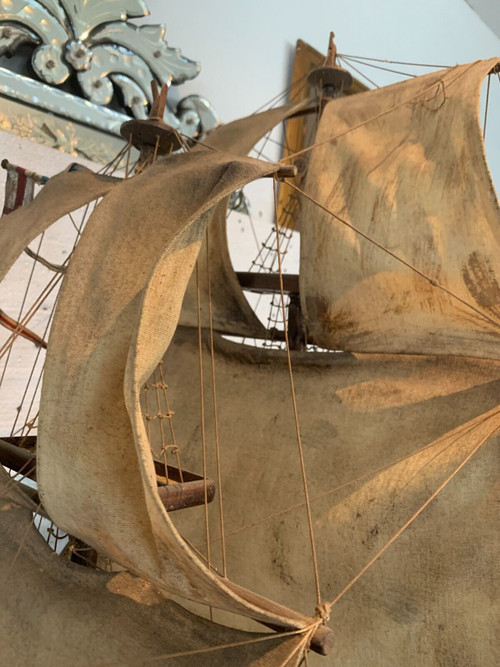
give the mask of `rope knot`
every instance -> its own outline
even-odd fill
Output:
[[[315,610],[315,618],[322,621],[323,624],[325,624],[329,621],[330,617],[330,613],[331,607],[328,603],[318,603]]]

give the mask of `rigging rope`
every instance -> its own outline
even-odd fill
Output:
[[[19,322],[22,316],[22,312],[23,312],[28,293],[31,283],[36,264],[37,263],[33,262],[28,279],[21,303],[18,313],[17,320]],[[12,346],[9,350],[5,361],[0,380],[0,388],[3,382],[6,371],[9,363],[12,350]],[[39,253],[41,246],[44,237],[42,233],[39,241],[37,250]]]
[[[500,328],[500,322],[492,318],[475,306],[457,295],[434,279],[429,276],[378,242],[370,236],[361,231],[361,230],[339,216],[302,190],[290,182],[287,184],[294,189],[325,212],[352,230],[363,238],[368,241],[429,282],[432,286],[442,290],[450,296],[478,314],[496,327]]]
[[[446,65],[427,64],[421,63],[416,63],[404,61],[400,61],[377,58],[368,57],[355,55],[342,54],[338,54],[338,57],[355,59],[359,60],[363,60],[393,64],[414,66],[421,67],[441,69],[448,69],[454,66]]]
[[[292,98],[292,92],[293,90],[293,95],[300,96],[301,92],[305,89],[308,84],[307,79],[309,73],[307,72],[296,81],[292,83],[286,88],[281,92],[276,95],[267,102],[258,108],[252,115],[254,115],[258,113],[267,107],[272,108],[278,104],[280,100],[287,97]]]
[[[384,71],[413,78],[414,78],[418,75],[410,73],[392,69],[373,64],[369,62],[359,60],[354,57],[348,56],[342,56],[342,59],[347,62],[351,62],[352,61],[367,67],[369,67]]]
[[[410,518],[384,545],[375,555],[341,591],[330,601],[327,604],[330,609],[336,604],[373,564],[377,561],[394,542],[413,522],[460,471],[474,455],[500,428],[499,426],[495,426],[490,433],[481,440],[459,465],[442,483],[425,502]]]
[[[259,643],[297,635],[309,636],[319,624],[315,623],[310,626],[293,631],[278,633],[270,633],[256,638],[235,642],[202,648],[166,654],[162,654],[151,658],[141,658],[141,662],[145,663],[152,663],[157,661],[190,656],[209,653],[211,652]],[[107,664],[99,667],[112,667],[112,665],[122,665],[125,663],[121,662],[119,663],[105,663]],[[304,641],[304,645],[307,643]]]
[[[64,274],[60,274],[52,277],[45,289],[38,298],[32,305],[25,317],[29,315],[29,320],[35,314],[56,286]],[[13,435],[18,420],[31,383],[42,348],[39,348],[36,355],[33,363],[31,369],[18,410],[11,429],[11,435]],[[71,216],[69,216],[74,227],[77,233],[71,250],[68,256],[63,263],[61,267],[67,267],[85,224],[91,203],[88,203],[85,207],[83,212],[81,221],[78,227]],[[43,372],[43,367],[37,379],[35,388],[32,395],[25,422],[21,428],[21,432],[28,426],[28,432],[33,428],[32,424],[37,417],[30,419],[30,415],[34,404],[41,381]],[[0,386],[1,386],[8,364],[15,340],[19,334],[15,333],[14,337],[8,340],[9,349],[2,376],[0,380]],[[57,300],[55,299],[50,312],[43,334],[43,338],[45,339],[49,330],[56,306]],[[28,293],[29,282],[22,299],[24,304]],[[39,244],[37,250],[40,251],[42,242],[44,237],[44,232],[40,238]],[[97,207],[98,199],[93,204],[93,211]],[[51,286],[51,282],[57,277],[56,283]],[[36,262],[34,262],[32,268],[33,273]],[[25,323],[21,320],[21,326]],[[0,357],[4,354],[2,350]],[[43,293],[48,289],[47,294]],[[30,311],[34,309],[30,316]]]
[[[369,479],[382,472],[386,471],[395,466],[423,452],[452,437],[457,436],[451,443],[447,444],[439,451],[438,456],[444,453],[457,442],[458,438],[474,429],[476,425],[482,424],[490,417],[487,417],[473,425],[467,424],[464,428],[457,431],[442,438],[437,442],[432,442],[404,456],[374,470],[372,470],[354,479],[310,497],[310,502],[313,503],[341,490],[358,483]],[[277,511],[234,530],[226,532],[226,539],[240,533],[251,529],[279,517],[302,508],[305,506],[305,502],[300,502]],[[219,541],[214,537],[212,544]],[[205,543],[197,545],[201,548]]]
[[[215,444],[215,448],[219,505],[219,513],[222,559],[222,575],[226,577],[227,572],[225,534],[223,504],[222,481],[221,468],[220,447],[216,385],[215,364],[214,339],[211,278],[210,265],[210,247],[208,227],[205,234],[206,241],[207,275],[208,303],[209,325],[209,337],[211,368],[212,394]]]
[[[152,386],[155,392],[157,412],[155,416],[158,421],[161,444],[161,455],[163,459],[166,483],[168,484],[169,478],[167,458],[167,453],[168,449],[172,445],[167,445],[164,431],[163,420],[165,416],[161,408],[161,405],[159,389],[160,389],[157,374],[157,368],[153,373],[153,382]],[[149,415],[149,421],[152,419],[151,415]]]
[[[21,328],[26,327],[27,324],[37,312],[41,305],[51,293],[59,283],[61,281],[63,274],[55,274],[39,295],[28,311],[18,323],[14,331],[0,348],[0,359],[4,356],[5,352],[10,349],[17,338],[21,333]]]
[[[292,365],[291,360],[286,313],[280,246],[280,236],[278,227],[276,224],[276,237],[278,268],[280,287],[281,302],[283,318],[284,334],[286,347],[291,395],[298,449],[304,493],[309,532],[310,541],[316,591],[317,605],[321,605],[321,596],[317,558],[308,486],[303,448],[299,422]],[[276,217],[277,215],[277,179],[275,175],[273,178],[273,190]]]
[[[199,264],[197,259],[195,267],[196,277],[197,305],[198,327],[198,359],[200,387],[200,413],[201,435],[201,443],[203,464],[204,496],[205,525],[207,553],[207,564],[210,569],[211,558],[210,549],[208,501],[207,468],[206,447],[205,413],[204,400],[204,377],[203,368],[202,345],[201,305],[200,292]]]
[[[365,120],[360,123],[326,139],[311,145],[294,153],[283,157],[278,163],[282,163],[287,160],[293,159],[314,149],[319,146],[326,144],[357,130],[374,121],[396,110],[422,96],[436,86],[440,87],[451,86],[460,78],[465,75],[470,68],[474,66],[475,62],[473,62],[462,72],[453,79],[445,84],[444,78],[448,73],[447,71],[443,76],[423,90],[411,97],[402,101],[395,105]],[[448,72],[452,72],[454,68],[450,68]]]
[[[163,394],[166,410],[166,416],[168,419],[173,448],[172,450],[176,457],[178,470],[181,483],[184,482],[180,458],[180,450],[177,443],[175,433],[173,422],[173,418],[174,412],[170,409],[167,392],[168,388],[163,375],[163,360],[161,360],[158,365]]]
[[[345,65],[350,68],[376,88],[380,88],[380,86],[362,72],[351,63],[349,62],[345,59],[340,56],[338,56],[338,60],[340,60]]]

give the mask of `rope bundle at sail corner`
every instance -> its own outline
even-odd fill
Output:
[[[314,620],[321,622],[321,624],[325,624],[329,621],[330,617],[331,605],[326,602],[321,602],[316,605],[315,612]]]

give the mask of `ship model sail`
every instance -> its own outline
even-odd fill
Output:
[[[322,94],[317,132],[310,146],[290,153],[279,165],[246,157],[253,145],[276,124],[306,111],[310,104],[288,104],[220,127],[198,144],[159,158],[163,130],[156,128],[137,174],[121,180],[76,169],[51,178],[32,202],[9,213],[0,229],[2,277],[31,242],[61,216],[100,198],[67,264],[48,341],[36,441],[36,501],[7,476],[3,483],[5,533],[14,542],[3,557],[14,573],[16,561],[31,585],[43,586],[33,567],[43,568],[65,601],[49,621],[61,625],[76,599],[80,605],[74,641],[63,646],[64,660],[82,665],[81,644],[92,615],[116,615],[124,629],[99,628],[103,641],[145,646],[140,630],[156,607],[147,636],[147,657],[212,664],[299,664],[309,647],[327,654],[335,628],[334,657],[338,664],[419,664],[419,656],[429,656],[428,664],[494,664],[494,619],[491,596],[495,557],[493,494],[494,445],[500,423],[498,342],[500,321],[499,208],[486,163],[478,115],[479,90],[485,76],[499,67],[496,59],[456,67],[358,95],[337,96],[348,79],[336,65],[333,42],[326,62],[312,75]],[[307,157],[307,169],[287,186],[297,201],[295,222],[301,233],[299,296],[307,340],[325,351],[292,351],[285,320],[282,351],[227,341],[226,335],[265,338],[265,329],[246,301],[230,262],[224,222],[231,193],[261,177],[276,182],[296,171],[287,166],[298,157]],[[30,531],[30,513],[39,510],[93,552],[107,557],[126,571],[104,574],[49,558]],[[259,621],[278,632],[264,635],[225,628],[182,611],[163,595],[187,599],[233,615]],[[166,456],[181,451],[183,464],[172,489],[189,483],[184,467],[197,471],[202,508],[170,513],[164,489],[172,482]],[[5,581],[9,623],[42,614]],[[95,661],[126,660],[113,643],[106,654],[93,647]],[[216,481],[219,511],[209,513],[209,470]],[[173,423],[168,400],[175,409],[175,438],[167,442],[164,425]],[[277,288],[284,313],[286,284],[281,269]],[[150,395],[164,395],[165,412],[147,402]],[[40,636],[40,654],[50,656],[50,641]],[[18,662],[23,649],[14,642],[9,649]],[[167,630],[179,651],[159,637]],[[20,321],[13,332],[22,335],[26,328]],[[280,267],[280,228],[276,235]],[[30,452],[23,466],[35,464]]]

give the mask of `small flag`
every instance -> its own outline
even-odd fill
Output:
[[[31,202],[34,196],[34,188],[35,184],[44,184],[48,181],[48,177],[40,176],[21,167],[11,164],[7,160],[3,160],[1,166],[7,170],[7,177],[5,189],[5,197],[2,215],[9,214],[18,208]]]

